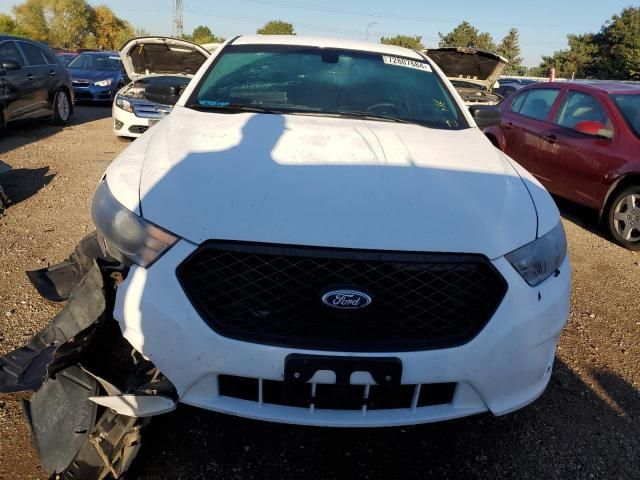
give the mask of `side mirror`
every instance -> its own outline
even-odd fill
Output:
[[[578,132],[589,136],[598,137],[602,138],[609,139],[613,138],[613,133],[611,129],[607,129],[605,125],[598,121],[582,121],[575,125],[574,129]]]
[[[496,106],[477,105],[469,107],[469,110],[477,125],[481,130],[492,126],[499,125],[502,119],[500,110]]]
[[[17,62],[13,60],[2,60],[1,65],[2,70],[18,70],[22,68],[20,64]]]

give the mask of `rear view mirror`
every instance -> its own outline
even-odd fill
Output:
[[[501,121],[501,112],[496,106],[477,105],[469,107],[469,110],[477,125],[481,130],[488,127],[499,125]]]
[[[22,68],[20,64],[17,62],[13,60],[2,60],[1,65],[1,69],[6,71],[13,70],[18,70]]]
[[[578,132],[586,135],[603,138],[610,139],[613,137],[613,133],[611,129],[608,129],[605,125],[598,121],[582,121],[575,125],[574,129]]]

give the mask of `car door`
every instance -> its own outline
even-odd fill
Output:
[[[21,67],[16,70],[6,70],[0,80],[4,108],[5,120],[9,120],[20,117],[30,106],[34,101],[35,97],[35,93],[33,81],[29,77],[29,72],[25,69],[26,61],[13,40],[0,42],[0,59],[5,60],[14,61]]]
[[[22,41],[15,41],[26,59],[27,65],[25,69],[28,73],[28,78],[33,81],[33,98],[34,100],[28,113],[38,115],[44,111],[45,114],[50,108],[48,91],[49,89],[50,77],[49,73],[51,69],[47,62],[46,58],[38,46],[28,42]]]
[[[539,179],[546,185],[547,179],[543,176],[538,159],[548,147],[542,137],[542,133],[551,127],[549,117],[555,106],[560,93],[560,88],[554,87],[535,88],[522,91],[516,94],[503,116],[502,128],[505,135],[505,152]]]
[[[574,90],[570,88],[562,100],[552,125],[544,132],[543,137],[546,143],[545,154],[538,159],[540,170],[549,181],[553,192],[561,196],[594,208],[598,208],[606,192],[607,187],[604,181],[608,164],[614,154],[616,139],[610,114],[606,106],[593,95],[583,91]],[[599,122],[614,134],[611,139],[584,134],[576,130],[576,126],[584,121]]]

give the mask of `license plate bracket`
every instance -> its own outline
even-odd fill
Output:
[[[355,357],[290,354],[285,358],[285,382],[300,383],[307,383],[319,371],[331,371],[335,373],[337,385],[350,385],[351,376],[355,372],[369,372],[378,385],[400,385],[403,367],[401,359],[394,357]]]

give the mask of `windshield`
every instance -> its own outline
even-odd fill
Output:
[[[120,58],[116,55],[110,56],[104,55],[80,54],[68,63],[68,68],[85,69],[93,70],[112,71],[118,70],[120,68],[121,62]]]
[[[337,49],[275,46],[231,46],[224,49],[196,88],[187,105],[192,108],[237,111],[243,108],[281,113],[306,113],[328,115],[370,117],[376,119],[416,123],[436,128],[449,129],[468,128],[467,123],[448,90],[427,61],[418,61],[394,56]]]
[[[640,136],[640,94],[615,94],[610,96],[630,127],[639,138]]]

